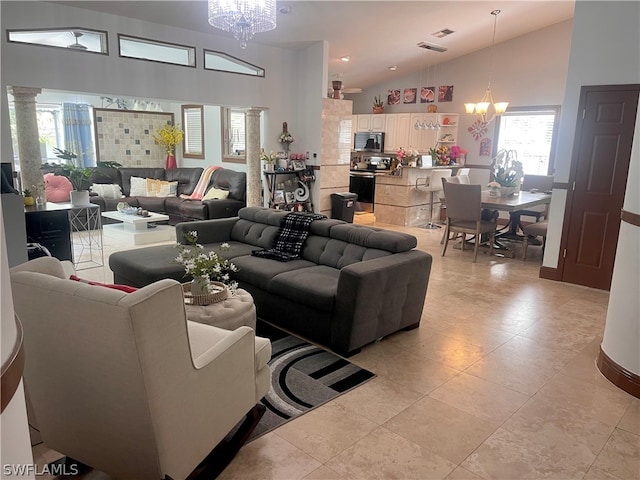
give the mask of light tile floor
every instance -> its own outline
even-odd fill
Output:
[[[608,298],[608,292],[539,279],[541,248],[531,247],[527,262],[520,260],[520,245],[513,245],[518,257],[509,259],[480,254],[476,264],[471,263],[472,252],[449,249],[445,258],[440,256],[441,231],[378,225],[385,228],[411,233],[418,238],[418,248],[435,255],[420,328],[391,336],[367,347],[350,360],[377,373],[376,379],[246,445],[219,478],[224,479],[428,479],[592,479],[640,479],[640,401],[615,387],[601,375],[594,365],[603,334]],[[82,277],[103,281],[113,281],[107,262],[109,253],[130,247],[104,236],[105,267],[83,270]],[[41,465],[60,456],[42,444],[34,447],[34,459]],[[373,223],[371,217],[355,216],[358,223]],[[105,475],[94,472],[84,478],[107,479]]]

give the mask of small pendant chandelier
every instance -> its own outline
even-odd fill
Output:
[[[208,20],[209,24],[218,29],[232,33],[236,39],[240,41],[240,47],[244,49],[255,33],[260,33],[272,30],[276,28],[276,0],[208,0]]]
[[[484,95],[478,103],[465,103],[464,105],[467,114],[472,114],[477,115],[480,121],[486,124],[492,121],[495,116],[505,113],[509,102],[494,102],[491,91],[491,80],[493,72],[493,60],[497,21],[497,17],[501,10],[494,10],[490,13],[494,16],[494,25],[491,52],[491,64],[488,85]],[[495,112],[491,118],[487,119],[488,108],[492,104]]]

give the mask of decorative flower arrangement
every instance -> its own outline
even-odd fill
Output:
[[[277,159],[278,158],[277,154],[272,151],[268,154],[266,153],[264,149],[261,150],[260,159],[262,160],[269,164],[270,164],[274,163]]]
[[[457,160],[459,159],[463,159],[467,152],[466,150],[462,149],[458,146],[457,145],[453,145],[450,149],[450,158],[456,162],[457,163],[461,163]]]
[[[185,269],[185,276],[190,275],[196,280],[204,281],[210,293],[213,293],[213,287],[210,282],[215,281],[225,284],[232,292],[238,287],[237,282],[230,280],[230,273],[239,271],[233,263],[228,260],[223,258],[214,251],[205,252],[203,245],[197,243],[198,236],[196,231],[190,231],[185,234],[185,238],[189,245],[189,247],[178,243],[177,247],[180,252],[174,261],[183,265]],[[227,242],[220,245],[220,251],[226,251],[231,248]]]
[[[436,148],[431,148],[429,152],[432,158],[433,164],[437,166],[446,166],[455,163],[455,159],[452,159],[450,155],[450,150],[448,146],[444,145],[441,145]]]
[[[184,131],[177,126],[167,124],[157,131],[156,134],[152,134],[153,139],[166,150],[168,155],[173,155],[175,151],[175,146],[183,141]]]
[[[404,149],[404,147],[400,147],[396,154],[397,158],[400,162],[401,165],[407,165],[421,154],[415,149]]]
[[[520,183],[524,175],[522,162],[517,160],[517,154],[515,150],[500,150],[492,160],[491,167],[492,184],[493,180],[503,187],[517,187]]]
[[[291,134],[288,132],[283,131],[280,136],[279,138],[279,142],[281,143],[290,144],[294,142],[294,140]]]

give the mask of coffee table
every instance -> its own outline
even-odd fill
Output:
[[[150,212],[148,217],[126,214],[116,211],[108,211],[101,214],[104,217],[122,222],[123,223],[104,225],[103,228],[104,234],[113,236],[117,238],[124,238],[133,242],[134,245],[139,245],[160,242],[172,239],[173,228],[165,225],[156,225],[152,228],[149,228],[148,224],[156,222],[169,220],[169,216],[164,214],[152,213]]]
[[[210,325],[229,330],[234,330],[241,326],[249,326],[255,330],[256,326],[256,308],[253,301],[253,298],[249,292],[239,288],[234,295],[229,294],[228,298],[222,301],[203,306],[197,305],[192,305],[185,303],[186,316],[188,320]]]

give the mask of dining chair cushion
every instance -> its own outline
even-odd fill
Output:
[[[541,222],[537,222],[529,224],[524,226],[523,230],[526,235],[537,236],[546,236],[547,233],[548,223],[546,220]]]

